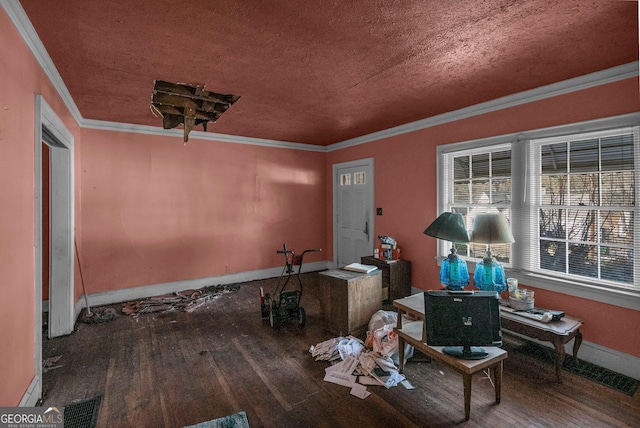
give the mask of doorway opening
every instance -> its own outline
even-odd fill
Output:
[[[43,286],[48,288],[48,338],[67,335],[73,332],[74,320],[74,205],[74,160],[73,137],[53,110],[39,94],[35,98],[35,200],[35,232],[34,236],[35,264],[35,363],[34,378],[20,405],[33,406],[40,398],[42,391],[42,342]],[[46,267],[42,261],[47,258]],[[43,276],[48,283],[43,284]],[[47,192],[47,199],[42,195]],[[47,251],[43,254],[46,245]]]
[[[73,198],[71,152],[71,142],[63,143],[64,135],[59,135],[51,124],[43,121],[41,150],[42,168],[40,183],[42,214],[42,262],[43,294],[48,295],[48,337],[51,338],[69,334],[73,331],[73,248],[73,223],[71,222],[73,209],[71,202]]]

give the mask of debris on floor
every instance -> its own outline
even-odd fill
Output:
[[[343,385],[351,388],[351,394],[362,399],[366,398],[371,394],[367,389],[367,385],[381,385],[389,388],[403,381],[405,377],[401,375],[390,357],[365,347],[363,342],[352,336],[329,339],[310,348],[310,353],[318,360],[332,361],[334,363],[325,369],[325,381]]]
[[[93,324],[104,323],[115,319],[116,315],[115,309],[111,308],[103,307],[96,307],[89,310],[83,309],[79,317],[79,321],[89,324]]]
[[[52,370],[63,367],[63,365],[55,365],[61,358],[63,356],[55,356],[44,359],[42,363],[43,367],[43,373],[45,373],[51,370]]]
[[[195,290],[186,290],[129,302],[122,308],[122,312],[133,317],[137,317],[143,314],[149,313],[168,312],[179,310],[191,312],[210,301],[220,297],[221,295],[238,290],[240,285],[234,284],[222,285],[209,286]]]
[[[397,336],[393,330],[397,322],[397,314],[393,312],[378,311],[371,319],[365,343],[352,336],[333,338],[310,347],[310,352],[317,361],[327,361],[333,364],[326,368],[324,380],[351,388],[351,394],[359,398],[364,399],[371,395],[366,386],[373,385],[380,385],[389,388],[405,381],[405,377],[398,372],[398,345]],[[409,349],[405,348],[406,358],[410,358],[413,353],[413,346]]]

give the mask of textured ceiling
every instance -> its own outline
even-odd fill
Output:
[[[161,127],[161,120],[152,115],[149,108],[154,79],[204,85],[206,90],[242,96],[217,122],[208,125],[208,132],[321,145],[327,145],[534,88],[638,60],[637,1],[593,0],[371,0],[363,1],[327,0],[235,0],[99,0],[20,0],[23,7],[84,118]]]

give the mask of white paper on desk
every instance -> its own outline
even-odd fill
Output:
[[[379,269],[375,266],[371,265],[367,265],[359,263],[351,263],[351,264],[344,266],[343,269],[346,270],[362,273],[369,273],[373,271]]]
[[[326,373],[324,379],[326,381],[350,387],[356,384],[357,377],[352,374],[358,364],[358,360],[352,356],[349,356],[341,362],[326,368],[325,371]]]
[[[359,398],[364,399],[368,397],[368,396],[372,394],[367,390],[366,386],[359,384],[356,383],[352,388],[350,392],[352,396],[353,395]]]

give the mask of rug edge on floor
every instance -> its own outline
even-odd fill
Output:
[[[186,426],[182,428],[249,428],[248,420],[245,412],[243,411],[238,412],[238,413],[215,419],[208,421],[203,422],[193,425]]]

